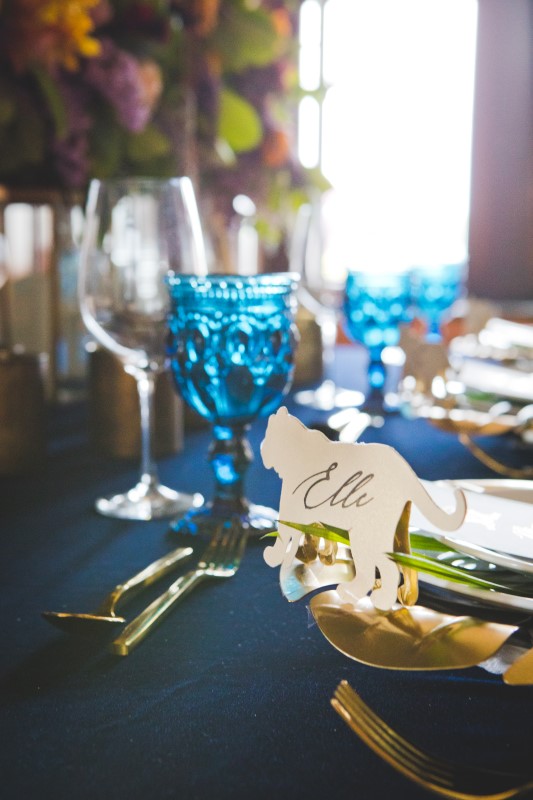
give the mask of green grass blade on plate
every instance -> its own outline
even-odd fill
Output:
[[[295,529],[305,534],[319,537],[339,543],[349,547],[350,545],[347,531],[330,525],[326,526],[320,523],[303,524],[279,520],[279,523]]]
[[[389,558],[402,566],[404,566],[453,582],[463,583],[480,589],[514,593],[510,588],[504,585],[479,577],[472,573],[462,569],[444,564],[438,560],[429,557],[416,554],[407,555],[409,554],[391,552],[387,554]]]
[[[279,520],[280,523],[293,528],[305,534],[316,536],[337,542],[348,547],[350,546],[349,536],[347,530],[333,526],[328,523],[318,523],[304,524],[282,520]],[[449,552],[454,549],[431,536],[420,531],[416,530],[410,532],[410,539],[411,547],[415,550],[429,550],[433,552]],[[277,531],[266,535],[269,536],[278,536]]]
[[[449,565],[436,558],[426,555],[427,551],[435,554],[460,552],[435,538],[431,535],[417,529],[410,531],[410,543],[413,550],[413,554],[397,553],[389,553],[388,556],[397,563],[451,582],[461,583],[472,587],[489,591],[498,591],[511,594],[517,594],[517,586],[501,584],[480,575],[481,570],[476,574],[469,570]],[[346,546],[350,547],[347,530],[324,523],[318,523],[304,524],[280,520],[280,523],[299,531],[304,534],[311,535],[334,541]],[[528,597],[531,590],[520,592]],[[278,536],[276,531],[268,536]]]

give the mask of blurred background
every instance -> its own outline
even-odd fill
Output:
[[[320,239],[315,250],[319,280],[341,287],[349,270],[404,270],[418,265],[464,264],[468,297],[497,301],[511,315],[529,316],[533,292],[533,170],[532,57],[533,3],[529,0],[129,0],[14,0],[0,4],[0,340],[4,347],[39,354],[50,398],[64,398],[83,388],[87,367],[87,338],[80,320],[76,294],[77,264],[87,186],[92,177],[191,175],[209,236],[210,257],[217,270],[239,272],[287,270],[299,211],[304,203],[320,210]]]

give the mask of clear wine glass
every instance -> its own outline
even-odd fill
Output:
[[[203,241],[193,187],[188,177],[165,180],[137,178],[105,181],[93,180],[89,189],[86,218],[80,257],[79,298],[83,321],[95,340],[120,360],[126,372],[135,378],[139,396],[141,424],[141,460],[139,482],[123,494],[100,498],[96,502],[97,511],[109,517],[146,520],[177,515],[202,502],[201,495],[177,492],[160,483],[152,451],[153,397],[157,375],[167,367],[166,349],[167,319],[169,303],[165,279],[168,270],[206,273]]]
[[[276,529],[278,511],[248,502],[244,494],[244,476],[253,454],[245,433],[254,419],[275,412],[289,389],[293,372],[296,331],[294,323],[297,276],[286,273],[247,276],[213,274],[203,277],[174,274],[168,277],[172,306],[170,318],[169,350],[172,370],[177,389],[190,406],[212,423],[213,439],[209,452],[209,460],[215,476],[215,491],[213,500],[189,512],[171,526],[178,532],[210,535],[216,527],[230,519],[247,530],[250,536]]]
[[[344,291],[344,281],[329,280],[324,276],[322,268],[322,254],[323,248],[320,206],[316,209],[310,204],[304,204],[298,209],[290,250],[290,270],[302,276],[298,289],[298,300],[315,318],[320,330],[322,345],[322,355],[324,379],[316,389],[304,389],[295,393],[294,400],[301,405],[323,411],[356,407],[364,403],[364,393],[355,390],[351,390],[337,386],[333,376],[338,327],[342,314],[342,307]]]

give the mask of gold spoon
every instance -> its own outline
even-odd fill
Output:
[[[349,658],[374,667],[404,670],[431,670],[464,668],[477,665],[493,655],[509,637],[517,630],[516,626],[495,623],[467,616],[453,616],[420,606],[398,606],[389,611],[379,611],[366,596],[353,606],[343,603],[336,591],[327,591],[313,597],[310,602],[310,609],[321,632],[332,645]]]
[[[131,597],[142,589],[150,585],[174,569],[176,565],[193,554],[193,549],[189,547],[180,547],[152,563],[124,583],[116,586],[104,599],[98,608],[93,613],[81,613],[48,611],[42,612],[42,617],[55,626],[68,633],[91,635],[109,630],[116,625],[121,625],[125,623],[125,618],[115,614],[116,605],[127,596]]]

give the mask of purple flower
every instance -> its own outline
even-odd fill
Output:
[[[71,78],[64,73],[59,73],[56,77],[57,86],[62,96],[67,115],[67,133],[61,138],[56,138],[53,143],[53,152],[57,171],[63,183],[70,188],[79,188],[83,187],[87,179],[89,168],[89,135],[92,125],[91,118],[87,112],[88,102],[88,92],[75,78]]]
[[[110,103],[115,110],[118,120],[124,127],[133,132],[139,132],[143,130],[150,119],[151,111],[150,105],[147,101],[139,68],[139,64],[133,56],[118,47],[109,39],[101,39],[101,54],[86,61],[83,72],[84,80]]]

